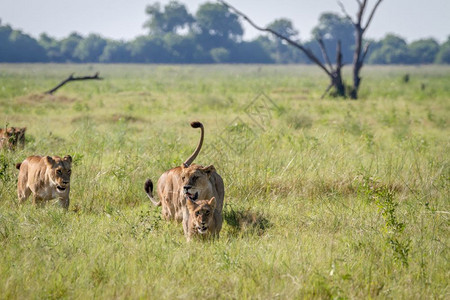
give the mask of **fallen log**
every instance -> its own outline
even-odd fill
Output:
[[[101,80],[104,78],[100,77],[99,76],[99,71],[92,76],[76,77],[72,76],[75,74],[73,73],[66,79],[61,82],[55,87],[52,89],[45,92],[45,94],[52,94],[57,90],[67,83],[72,81],[91,80]]]

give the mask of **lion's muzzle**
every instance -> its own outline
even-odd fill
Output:
[[[59,185],[56,186],[56,187],[59,192],[64,192],[66,189],[67,188]]]
[[[57,191],[62,193],[63,191],[64,193],[69,186],[69,182],[63,182],[63,185],[56,185],[56,187]]]
[[[198,192],[193,193],[188,191],[193,187],[189,185],[185,185],[183,188],[183,193],[184,193],[186,197],[190,198],[192,201],[196,201],[198,198]]]
[[[207,226],[202,224],[202,225],[197,227],[198,232],[201,234],[206,234],[208,229],[208,227]]]

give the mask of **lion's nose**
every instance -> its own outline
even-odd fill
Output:
[[[186,185],[182,188],[184,188],[185,191],[186,189],[186,191],[190,189],[192,186],[190,185]]]
[[[69,185],[70,181],[63,181],[63,184],[67,185],[68,183]]]

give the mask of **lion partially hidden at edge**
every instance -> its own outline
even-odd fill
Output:
[[[23,148],[25,143],[25,133],[27,128],[26,127],[20,128],[11,127],[9,128],[0,128],[0,149],[6,149],[15,150],[17,146]]]
[[[223,220],[222,215],[224,196],[224,185],[222,179],[212,164],[206,167],[192,163],[199,153],[203,143],[204,135],[204,128],[202,123],[198,122],[192,122],[191,127],[201,129],[201,135],[200,140],[196,149],[190,157],[180,166],[171,169],[163,173],[157,182],[157,186],[159,201],[155,200],[152,195],[153,189],[153,183],[149,178],[145,183],[145,190],[152,203],[156,206],[162,206],[162,215],[167,220],[175,220],[182,223],[184,232],[188,242],[194,235],[219,237],[219,233],[221,229]],[[187,202],[190,201],[191,207],[203,202],[202,200],[209,200],[215,197],[212,214],[205,221],[197,225],[196,222],[192,222]],[[193,226],[197,228],[188,228]]]

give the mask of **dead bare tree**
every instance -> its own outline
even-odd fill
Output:
[[[94,76],[75,77],[73,75],[75,74],[73,73],[66,79],[61,82],[55,87],[52,89],[45,92],[47,94],[52,94],[57,90],[67,83],[71,81],[90,80],[101,80],[104,78],[99,77],[99,73],[98,72],[93,75]]]
[[[300,42],[291,40],[291,39],[269,28],[259,26],[255,23],[246,15],[228,3],[222,0],[218,0],[218,2],[227,7],[227,8],[243,18],[253,27],[259,31],[268,32],[274,35],[278,38],[284,41],[300,50],[313,62],[317,65],[327,74],[330,79],[330,83],[328,87],[322,97],[326,95],[331,88],[334,87],[337,96],[345,97],[346,93],[345,90],[345,86],[342,79],[342,75],[341,70],[343,66],[342,59],[342,55],[341,50],[340,43],[338,43],[336,57],[336,63],[334,66],[331,64],[323,42],[319,39],[319,45],[321,49],[323,57],[327,64],[323,64],[320,60],[312,51],[301,44]]]
[[[365,57],[366,57],[370,44],[366,43],[363,50],[363,36],[367,29],[373,19],[376,10],[383,0],[377,0],[377,1],[370,12],[367,21],[363,25],[363,17],[365,13],[368,8],[368,0],[355,0],[358,4],[358,9],[355,20],[352,19],[345,9],[342,1],[338,1],[343,13],[352,23],[354,27],[355,33],[355,47],[353,61],[353,86],[350,92],[350,99],[358,99],[358,92],[361,81],[360,72],[363,66]]]
[[[338,40],[336,51],[336,65],[331,64],[330,60],[322,40],[318,38],[318,42],[325,64],[320,61],[312,51],[304,46],[299,42],[293,40],[269,28],[261,27],[257,25],[246,15],[228,3],[222,0],[217,1],[226,7],[243,18],[253,27],[259,31],[268,32],[300,50],[313,62],[321,68],[330,78],[330,84],[325,91],[322,98],[328,93],[331,88],[334,88],[336,96],[346,97],[346,91],[342,76],[341,70],[343,66],[342,59],[341,44]],[[357,0],[359,7],[357,15],[356,22],[352,21],[345,9],[341,1],[338,2],[347,17],[351,20],[355,30],[355,45],[353,65],[353,86],[349,96],[353,99],[357,99],[359,87],[361,80],[359,75],[369,48],[369,43],[365,45],[364,50],[362,50],[363,36],[373,18],[376,10],[382,0],[378,0],[370,13],[369,18],[364,26],[362,24],[362,18],[367,8],[368,0]]]

